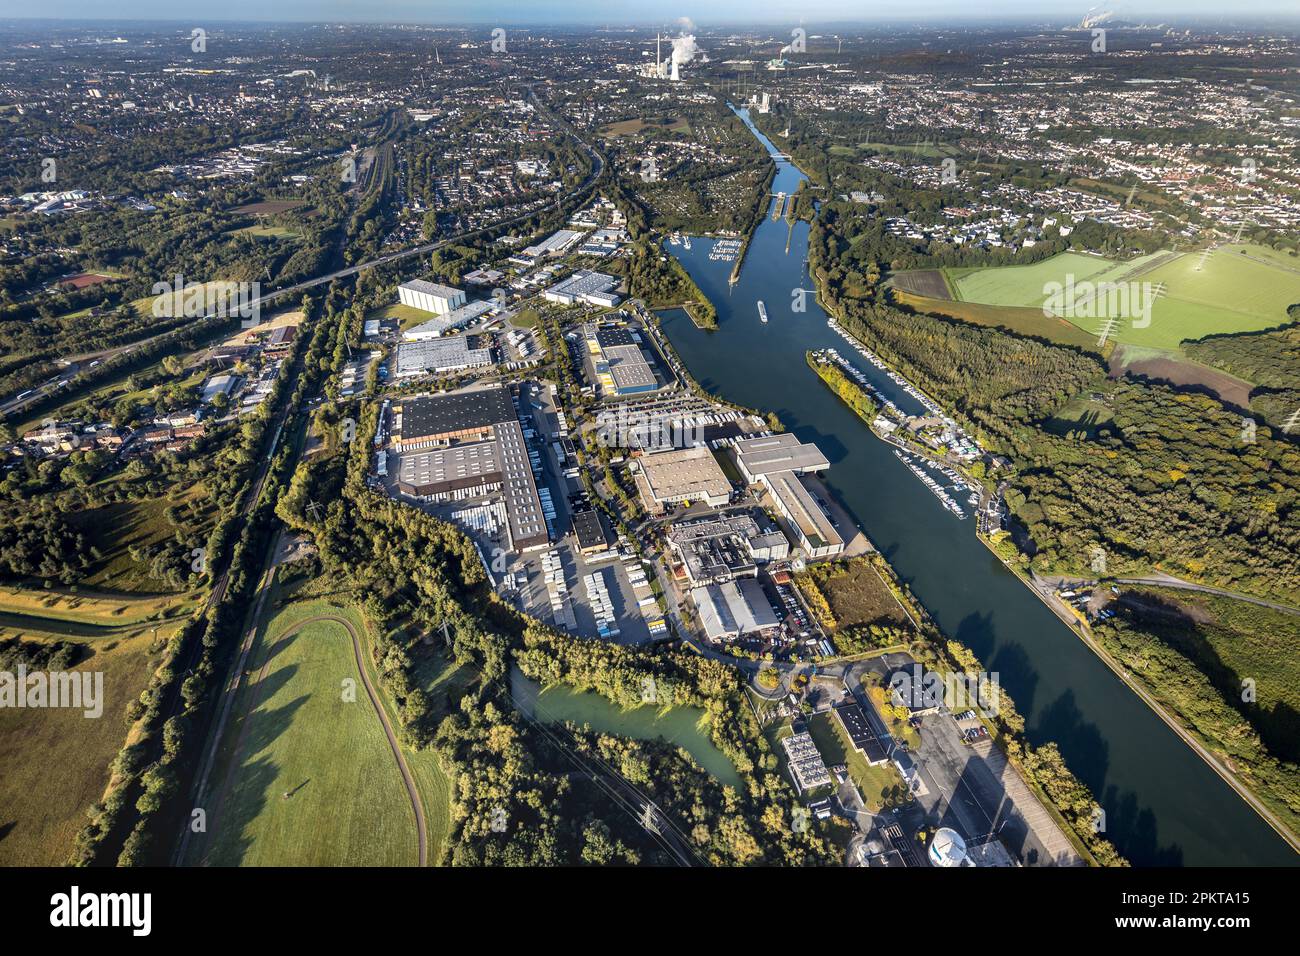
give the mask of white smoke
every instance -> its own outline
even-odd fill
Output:
[[[679,65],[689,63],[698,54],[704,51],[696,44],[694,35],[684,35],[672,40],[673,49],[671,59]]]

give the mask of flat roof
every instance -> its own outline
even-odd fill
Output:
[[[867,715],[858,703],[840,704],[834,708],[837,716],[847,732],[854,747],[863,752],[871,764],[879,763],[887,758],[887,753],[883,743],[875,732]]]
[[[468,482],[472,479],[499,476],[501,470],[495,441],[486,441],[433,449],[428,451],[403,455],[400,460],[399,482],[417,487],[436,486],[457,482]]]
[[[799,533],[813,546],[842,546],[844,541],[793,471],[775,471],[764,476],[773,495],[779,499],[788,517],[795,525]]]
[[[783,470],[799,471],[820,470],[829,467],[829,462],[816,445],[802,442],[790,432],[775,435],[737,441],[734,446],[737,455],[745,470],[755,476]]]
[[[676,497],[729,497],[732,489],[731,484],[711,451],[703,446],[666,451],[644,456],[638,460],[652,497],[660,501]]]
[[[515,410],[507,389],[501,385],[487,388],[408,400],[401,402],[402,426],[401,438],[404,442],[466,430],[480,429],[508,421],[517,421]]]
[[[753,578],[741,578],[723,583],[691,589],[691,595],[700,613],[700,619],[708,636],[713,639],[722,639],[777,627],[780,622],[757,580]]]
[[[646,360],[640,348],[634,344],[602,346],[603,352],[616,388],[623,389],[657,385],[658,381],[652,368]]]
[[[397,346],[398,373],[467,366],[479,366],[492,364],[490,350],[482,348],[470,349],[465,335],[458,335],[402,343]]]
[[[401,284],[398,288],[404,288],[412,291],[449,299],[459,295],[463,295],[462,291],[449,286],[420,279],[416,279]]]
[[[593,509],[587,509],[573,513],[573,528],[581,550],[595,549],[607,547],[609,543],[598,513]]]

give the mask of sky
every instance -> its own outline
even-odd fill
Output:
[[[577,24],[592,25],[668,24],[684,16],[702,27],[711,25],[907,21],[947,21],[981,19],[1020,19],[1043,23],[1077,24],[1094,4],[1067,0],[909,0],[896,4],[875,4],[857,0],[767,0],[705,0],[686,4],[660,0],[421,0],[117,0],[109,5],[100,0],[0,0],[0,18],[113,19],[163,20],[352,22]],[[1118,0],[1094,8],[1120,10],[1128,19],[1152,22],[1194,19],[1212,22],[1228,17],[1295,21],[1300,5],[1294,0],[1165,0]]]

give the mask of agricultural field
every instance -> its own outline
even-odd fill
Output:
[[[1001,329],[1024,336],[1039,338],[1053,343],[1095,352],[1107,352],[1110,347],[1100,350],[1097,345],[1098,335],[1082,329],[1063,318],[1043,316],[1041,308],[1029,308],[983,305],[978,303],[932,298],[903,291],[901,284],[895,283],[894,299],[900,305],[920,313],[943,316],[971,324]]]
[[[952,298],[943,270],[937,269],[925,269],[895,273],[890,280],[894,287],[914,296],[945,300]]]
[[[235,700],[214,773],[207,840],[192,845],[193,861],[214,865],[276,866],[281,865],[415,865],[418,861],[415,819],[400,770],[359,675],[348,624],[361,636],[366,628],[359,612],[324,600],[294,601],[280,608],[273,602],[278,589],[271,594],[248,661],[247,674]]]
[[[78,596],[64,593],[20,592],[5,587],[0,641],[15,637],[85,644],[90,655],[71,668],[74,672],[103,672],[102,715],[88,718],[82,710],[0,708],[0,866],[28,865],[61,866],[70,861],[75,834],[85,825],[87,808],[102,798],[110,780],[110,764],[128,736],[123,717],[129,702],[138,696],[161,661],[162,648],[182,622],[175,619],[159,626],[156,644],[151,625],[137,616],[153,612],[154,602],[99,595]],[[8,618],[12,609],[28,609],[28,623],[16,629]],[[135,624],[122,623],[121,618],[137,617]],[[37,608],[49,617],[40,618],[33,612]]]
[[[1068,275],[1077,283],[1148,283],[1155,297],[1149,324],[1144,326],[1134,316],[1121,320],[1109,337],[1122,344],[1155,349],[1176,350],[1181,342],[1211,335],[1265,330],[1289,323],[1288,307],[1300,302],[1300,269],[1276,252],[1246,245],[1227,245],[1211,252],[1155,253],[1125,263],[1077,253],[1064,253],[1031,265],[975,269],[949,269],[945,271],[958,300],[989,305],[1039,309],[1047,299],[1048,283],[1066,283]],[[1064,316],[1080,329],[1096,335],[1102,326],[1102,318]]]

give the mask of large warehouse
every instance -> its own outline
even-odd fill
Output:
[[[724,505],[730,500],[732,486],[711,451],[703,446],[661,452],[637,458],[639,471],[636,477],[636,484],[646,510],[653,514],[661,514],[667,505],[683,502],[703,502],[712,507]]]
[[[757,483],[764,476],[779,471],[790,471],[801,474],[818,472],[829,468],[829,462],[816,446],[810,443],[803,443],[791,433],[785,432],[773,435],[736,441],[733,445],[741,472],[750,483]]]
[[[444,372],[491,366],[491,351],[487,348],[470,348],[466,335],[456,335],[400,344],[397,349],[397,377],[403,377],[434,372]]]
[[[564,305],[571,305],[579,301],[594,305],[613,308],[620,300],[619,296],[611,291],[618,285],[619,279],[613,276],[588,270],[578,270],[567,278],[543,291],[543,298],[548,301]]]
[[[743,635],[769,632],[779,627],[779,620],[760,584],[755,578],[748,577],[691,589],[690,594],[699,612],[700,621],[706,636],[715,643],[733,640]]]
[[[444,315],[464,305],[466,301],[464,292],[448,286],[423,280],[412,280],[398,286],[399,301],[403,305],[437,315]]]
[[[587,323],[582,330],[596,379],[604,395],[627,395],[656,390],[661,386],[653,368],[642,351],[640,334],[626,328]]]
[[[409,342],[422,341],[439,337],[451,330],[467,325],[480,317],[496,308],[495,302],[484,300],[464,304],[446,313],[419,324],[405,331],[402,338]]]
[[[814,558],[826,557],[843,552],[845,544],[827,516],[797,476],[822,471],[829,466],[829,462],[815,445],[801,442],[792,434],[782,433],[737,442],[733,445],[739,469],[750,484],[760,484],[767,488],[779,512],[784,516],[807,555]]]
[[[394,411],[393,446],[401,455],[398,488],[402,493],[421,500],[444,501],[494,495],[505,499],[510,549],[522,552],[549,545],[548,531],[523,432],[508,391],[503,385],[401,401]]]

